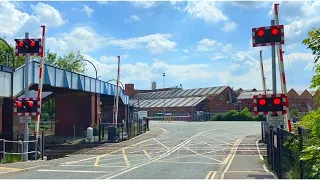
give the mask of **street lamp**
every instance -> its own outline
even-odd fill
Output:
[[[11,96],[13,99],[13,83],[14,85],[13,80],[13,73],[15,70],[15,56],[14,52],[15,52],[13,49],[12,54],[12,66],[13,70],[11,76]],[[11,49],[10,45],[4,40],[4,39],[0,38],[0,42],[1,41],[7,46],[10,51]]]
[[[165,104],[166,106],[165,101],[165,96],[164,98],[163,111],[163,120],[165,120],[165,111],[166,113]],[[164,73],[162,73],[163,79],[163,91],[165,88],[165,81],[164,81],[166,74]]]
[[[96,82],[98,79],[97,70],[95,66],[91,61],[84,59],[80,59],[75,61],[70,65],[70,70],[72,66],[76,63],[81,61],[85,61],[88,62],[94,67],[95,71],[95,76],[96,74],[95,78]],[[95,105],[94,110],[95,108],[95,114],[94,112],[95,116],[95,123],[99,122],[97,120],[97,102],[98,104],[97,99],[97,93],[95,92]],[[96,92],[96,83],[95,85],[95,90]]]
[[[12,66],[14,70],[15,68],[15,58],[14,51],[12,51]],[[10,45],[4,40],[4,39],[0,38],[0,42],[1,41],[7,46],[10,51],[11,49]]]

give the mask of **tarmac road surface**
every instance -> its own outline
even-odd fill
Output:
[[[110,147],[106,146],[102,146],[93,150],[96,153],[79,155],[69,157],[64,160],[57,166],[12,174],[8,174],[0,178],[9,179],[198,179],[261,178],[275,179],[271,173],[267,172],[260,162],[259,152],[265,152],[263,148],[258,150],[256,141],[260,138],[260,122],[169,122],[164,122],[152,121],[150,125],[151,132],[157,129],[160,133],[155,137],[127,146],[116,148],[110,153]]]

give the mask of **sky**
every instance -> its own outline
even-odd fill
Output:
[[[96,67],[101,80],[117,79],[117,56],[121,57],[120,80],[123,84],[134,83],[136,89],[151,89],[151,82],[155,81],[158,88],[167,87],[173,87],[181,84],[184,89],[191,88],[222,86],[229,86],[235,89],[241,88],[246,89],[254,88],[262,89],[261,75],[259,57],[259,51],[263,49],[263,59],[267,88],[272,89],[271,74],[271,47],[252,47],[251,30],[256,27],[269,26],[273,17],[273,2],[234,1],[226,2],[201,1],[193,2],[187,1],[155,2],[151,1],[107,2],[17,2],[0,0],[0,37],[4,37],[12,46],[15,38],[23,38],[25,32],[29,32],[31,38],[41,38],[41,25],[46,25],[47,29],[46,40],[46,47],[49,51],[64,55],[72,51],[80,51],[86,59],[92,62]],[[280,2],[279,11],[280,24],[283,24],[285,28],[284,63],[288,90],[292,88],[299,90],[309,89],[310,83],[314,73],[313,66],[313,54],[301,43],[313,26],[319,29],[320,17],[320,2],[303,2]],[[95,73],[92,65],[88,63],[85,74],[94,77]],[[277,69],[278,90],[280,87],[279,69]],[[162,73],[167,74],[163,79]]]

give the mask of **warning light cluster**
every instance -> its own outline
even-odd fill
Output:
[[[273,27],[271,30],[271,34],[275,36],[279,34],[279,28],[277,27]],[[258,33],[257,33],[259,37],[263,37],[265,34],[265,29],[260,28],[258,31]]]
[[[273,104],[276,105],[280,105],[281,103],[281,99],[280,98],[277,98],[273,99]],[[259,105],[263,106],[267,104],[267,103],[266,99],[260,99],[259,101]]]

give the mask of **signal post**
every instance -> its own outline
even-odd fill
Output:
[[[25,39],[15,39],[16,44],[15,53],[16,56],[24,56],[25,58],[24,74],[25,80],[25,98],[16,98],[14,101],[14,115],[19,117],[20,123],[24,123],[24,140],[23,138],[24,143],[22,144],[23,148],[23,161],[28,161],[28,151],[29,131],[29,124],[31,121],[31,117],[39,115],[41,106],[40,101],[40,97],[35,100],[33,98],[29,98],[29,81],[28,83],[29,77],[29,58],[36,55],[40,57],[43,55],[42,50],[42,39],[29,39],[29,33],[25,33]]]
[[[271,124],[280,125],[284,122],[284,129],[291,131],[291,123],[288,117],[289,106],[287,96],[285,80],[285,75],[283,66],[283,62],[281,45],[284,44],[284,25],[279,25],[278,14],[278,4],[274,4],[275,12],[275,20],[272,20],[272,26],[258,27],[252,29],[252,47],[267,46],[272,46],[272,55],[274,60],[275,58],[275,46],[279,46],[278,50],[281,82],[282,93],[277,95],[276,88],[276,74],[275,59],[273,62],[272,71],[273,90],[273,94],[269,95],[261,95],[253,97],[254,111],[255,115],[266,115],[267,119],[269,125],[271,119],[277,122],[271,122]],[[285,120],[281,117],[277,117],[280,115],[284,115]]]

